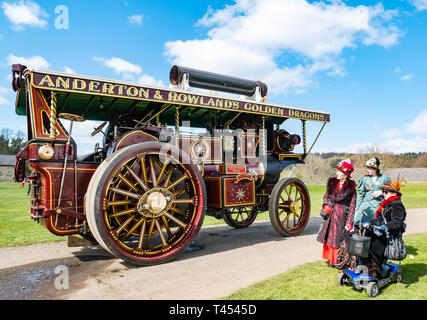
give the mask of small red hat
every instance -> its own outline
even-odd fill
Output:
[[[351,177],[351,175],[354,170],[354,165],[352,164],[350,159],[346,159],[346,160],[341,161],[335,168],[346,174],[349,177]]]

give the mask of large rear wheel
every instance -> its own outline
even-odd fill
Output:
[[[277,183],[270,194],[269,207],[269,213],[271,222],[275,230],[280,234],[284,236],[294,236],[303,231],[308,222],[310,215],[310,198],[308,190],[304,183],[300,180],[292,177],[291,179],[281,180]]]
[[[86,197],[86,208],[89,227],[96,240],[107,250],[119,258],[136,265],[149,265],[163,263],[177,257],[181,253],[190,245],[192,240],[198,233],[202,224],[206,207],[206,191],[204,183],[199,171],[191,161],[190,157],[172,145],[168,145],[155,142],[147,142],[124,148],[113,154],[100,165],[90,183]]]

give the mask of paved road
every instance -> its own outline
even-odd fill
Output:
[[[0,249],[0,299],[115,299],[171,300],[215,299],[228,295],[237,290],[284,272],[295,266],[309,262],[320,260],[321,244],[314,241],[321,221],[319,217],[312,217],[307,227],[299,237],[283,238],[274,231],[269,221],[256,222],[248,229],[235,230],[225,226],[203,227],[194,243],[204,249],[185,253],[178,259],[163,265],[137,268],[126,264],[111,256],[98,246],[72,248],[68,248],[65,242],[33,245],[24,247]],[[427,232],[427,208],[408,210],[407,222],[408,226],[406,234]],[[58,281],[58,277],[65,275],[61,266],[66,266],[69,273],[69,289],[57,289],[54,283],[65,284]]]

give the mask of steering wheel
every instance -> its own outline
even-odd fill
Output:
[[[59,114],[59,117],[70,121],[82,122],[85,121],[85,118],[82,116],[77,115],[68,113],[63,113]]]
[[[93,137],[99,133],[100,133],[107,123],[108,122],[104,122],[102,123],[92,132],[91,137]]]

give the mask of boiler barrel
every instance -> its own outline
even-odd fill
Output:
[[[266,84],[260,81],[253,81],[229,76],[193,69],[174,65],[170,72],[170,82],[174,85],[178,85],[182,82],[184,73],[189,75],[189,85],[193,87],[211,90],[220,91],[248,96],[253,96],[257,87],[260,87],[261,97],[266,97],[268,89]]]

